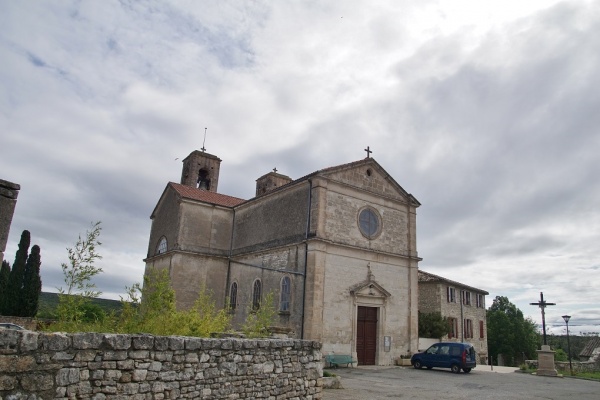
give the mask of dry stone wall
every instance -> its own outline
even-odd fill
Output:
[[[321,346],[319,342],[288,339],[215,339],[180,337],[164,337],[140,334],[134,335],[87,333],[67,334],[1,330],[0,335],[0,400],[75,399],[267,399],[321,399],[322,381]]]

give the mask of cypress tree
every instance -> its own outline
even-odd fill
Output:
[[[25,268],[27,260],[30,243],[30,232],[25,229],[22,233],[18,248],[9,278],[6,300],[7,304],[6,309],[7,315],[20,316],[22,312],[22,292]]]
[[[7,291],[8,284],[11,268],[10,270],[10,265],[8,261],[4,260],[2,262],[2,266],[0,270],[0,315],[6,315],[6,299],[8,298]]]
[[[39,306],[39,297],[41,290],[42,284],[40,276],[41,257],[40,252],[40,248],[37,244],[31,248],[31,252],[27,260],[24,275],[24,279],[22,299],[22,305],[21,316],[28,317],[35,317]]]

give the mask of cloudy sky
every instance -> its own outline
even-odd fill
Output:
[[[319,169],[364,158],[367,145],[373,150],[372,156],[407,190],[423,204],[418,210],[418,246],[422,269],[490,291],[488,306],[496,295],[506,296],[527,315],[540,322],[539,309],[531,305],[543,290],[546,300],[558,304],[547,310],[547,321],[559,334],[563,329],[562,314],[572,314],[571,328],[600,332],[600,133],[600,1],[429,1],[425,0],[353,1],[24,1],[0,1],[0,178],[22,185],[5,256],[12,263],[22,229],[31,230],[32,242],[41,246],[44,291],[64,285],[60,264],[67,261],[67,251],[94,221],[102,221],[102,275],[95,281],[105,297],[116,298],[129,286],[142,279],[152,211],[167,182],[180,180],[182,158],[202,146],[206,127],[206,150],[222,159],[219,192],[243,198],[254,197],[255,179],[275,168],[295,179]]]

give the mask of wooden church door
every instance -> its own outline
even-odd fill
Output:
[[[358,361],[358,365],[375,365],[376,350],[377,342],[377,320],[378,308],[374,307],[366,307],[358,306],[357,327],[357,336],[356,345]]]

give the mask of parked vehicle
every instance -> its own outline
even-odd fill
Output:
[[[459,373],[462,369],[465,373],[469,373],[476,365],[476,353],[474,348],[470,343],[448,342],[437,343],[431,346],[424,352],[414,354],[411,358],[411,364],[417,369],[424,367],[429,369],[434,368],[450,368],[452,372]]]
[[[4,329],[19,330],[24,330],[26,329],[18,325],[11,323],[0,323],[0,329]]]

